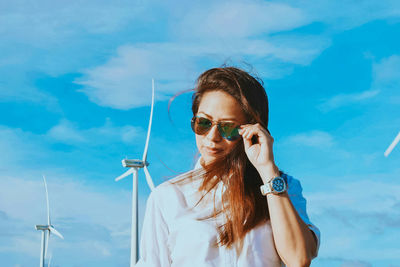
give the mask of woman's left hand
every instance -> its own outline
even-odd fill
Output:
[[[250,161],[258,171],[262,175],[275,175],[268,172],[276,172],[278,168],[275,166],[273,154],[273,142],[274,140],[267,130],[257,123],[258,124],[251,124],[241,125],[239,133],[242,135],[243,141],[246,154]],[[252,139],[253,136],[257,137],[258,142],[253,144]]]

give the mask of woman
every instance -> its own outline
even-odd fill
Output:
[[[160,185],[149,195],[142,231],[141,248],[141,257],[136,266],[247,266],[251,267],[266,266],[309,266],[312,258],[316,257],[319,245],[319,230],[311,224],[306,213],[306,204],[299,181],[279,170],[274,161],[273,152],[273,140],[268,130],[268,100],[264,89],[258,81],[243,70],[231,67],[210,69],[199,76],[193,97],[192,106],[193,115],[192,128],[195,133],[197,146],[201,156],[194,170],[190,171]]]

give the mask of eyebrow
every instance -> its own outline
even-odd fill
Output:
[[[218,121],[231,121],[236,122],[238,121],[234,118],[223,118]],[[206,116],[207,117],[212,119],[213,117],[208,114],[204,112],[198,112],[199,115],[200,113]]]

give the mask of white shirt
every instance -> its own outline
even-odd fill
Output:
[[[283,264],[275,249],[270,221],[253,228],[244,238],[242,250],[238,251],[234,246],[229,249],[224,246],[213,246],[219,235],[216,226],[221,223],[222,219],[197,220],[212,214],[214,210],[214,192],[215,194],[215,206],[221,206],[221,195],[224,189],[221,181],[212,194],[207,194],[203,200],[196,206],[201,194],[198,189],[202,181],[203,168],[197,163],[195,169],[161,184],[151,193],[147,201],[146,210],[142,230],[140,259],[135,266],[140,267],[157,267],[176,266],[183,267],[187,266],[194,267],[218,266],[234,267],[249,267],[282,266]],[[306,211],[306,201],[302,195],[302,189],[299,181],[287,175],[288,189],[288,194],[299,215],[314,233],[317,238],[319,248],[320,231],[309,220]],[[186,183],[172,183],[185,178]]]

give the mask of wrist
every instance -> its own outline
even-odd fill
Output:
[[[272,178],[267,182],[260,186],[261,194],[265,196],[270,194],[277,195],[285,193],[287,189],[287,182],[285,178],[280,176],[276,176]]]
[[[280,175],[280,172],[278,167],[273,163],[267,165],[265,165],[258,168],[258,171],[260,176],[264,183],[264,184],[268,183],[271,179],[276,177]]]

